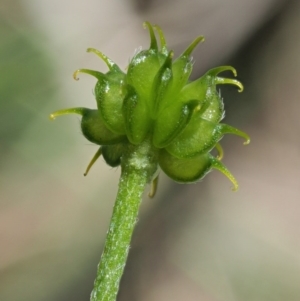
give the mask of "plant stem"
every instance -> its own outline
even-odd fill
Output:
[[[91,295],[91,301],[115,301],[118,291],[120,282],[126,262],[130,247],[130,243],[135,224],[136,224],[139,207],[146,184],[150,181],[156,171],[157,167],[155,159],[156,155],[147,141],[138,146],[130,146],[127,152],[122,158],[122,170],[119,185],[118,193],[116,199],[110,224],[106,239],[104,250],[101,257],[101,260],[98,266],[97,275]]]

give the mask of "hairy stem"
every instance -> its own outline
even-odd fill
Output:
[[[130,246],[131,237],[136,223],[139,207],[146,184],[151,180],[157,168],[155,161],[155,153],[151,148],[149,143],[146,142],[141,145],[133,147],[131,146],[127,153],[122,158],[122,170],[120,179],[118,192],[109,228],[106,239],[104,250],[100,262],[98,266],[97,275],[91,295],[91,301],[115,301],[118,291],[120,282],[126,262]]]

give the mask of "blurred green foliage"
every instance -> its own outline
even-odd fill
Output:
[[[3,19],[0,19],[0,34],[1,38],[0,49],[0,68],[1,72],[0,89],[1,100],[0,103],[1,116],[0,123],[0,131],[1,147],[4,152],[8,151],[12,143],[19,139],[20,136],[31,122],[37,118],[42,107],[51,101],[57,88],[51,78],[52,72],[50,60],[41,48],[36,41],[37,32],[29,28],[21,32]],[[4,159],[3,152],[1,158]]]

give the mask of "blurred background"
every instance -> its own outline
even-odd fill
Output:
[[[299,154],[300,68],[300,2],[284,0],[164,0],[136,0],[124,1],[84,0],[45,1],[35,0],[1,0],[0,5],[0,137],[0,301],[78,301],[89,300],[115,197],[120,170],[109,168],[100,158],[87,177],[83,177],[84,170],[97,149],[80,135],[79,120],[76,116],[62,117],[53,122],[48,119],[49,113],[57,109],[79,106],[96,108],[93,92],[95,79],[81,74],[79,83],[72,79],[72,73],[79,68],[90,68],[106,72],[106,66],[95,56],[84,51],[89,47],[98,48],[124,68],[139,46],[147,48],[149,44],[148,32],[141,27],[144,20],[161,25],[169,46],[178,56],[197,35],[204,35],[207,40],[193,52],[195,62],[193,77],[201,76],[207,69],[224,64],[232,64],[238,71],[238,79],[245,84],[245,91],[240,95],[234,87],[221,87],[226,109],[225,122],[247,132],[252,138],[251,144],[244,147],[241,139],[229,136],[223,139],[225,154],[224,162],[240,182],[239,192],[231,192],[231,183],[217,171],[212,172],[200,183],[189,185],[179,185],[161,175],[157,196],[151,200],[145,194],[118,300],[127,301],[181,300],[226,301],[300,301],[300,158]]]

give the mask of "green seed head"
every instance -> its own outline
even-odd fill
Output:
[[[219,77],[220,72],[230,70],[236,77],[236,70],[229,66],[223,66],[212,69],[195,81],[190,80],[193,64],[191,60],[191,55],[197,45],[205,39],[201,36],[195,39],[177,59],[173,59],[174,54],[172,50],[168,50],[163,32],[158,26],[152,26],[148,21],[143,24],[150,32],[150,47],[146,50],[140,50],[131,60],[125,73],[112,61],[98,50],[91,48],[86,50],[99,56],[106,64],[109,70],[106,74],[97,71],[86,69],[79,69],[73,74],[76,80],[78,73],[86,73],[94,76],[97,80],[95,92],[98,109],[74,108],[55,112],[49,117],[54,118],[60,115],[73,113],[82,115],[81,127],[83,135],[90,141],[101,146],[92,163],[102,154],[107,163],[114,167],[121,163],[123,154],[133,146],[143,143],[146,139],[151,142],[153,150],[157,155],[158,164],[167,175],[176,181],[184,183],[194,182],[202,178],[212,169],[217,169],[226,175],[232,182],[236,191],[238,185],[235,179],[228,170],[221,162],[223,152],[219,142],[226,133],[234,134],[245,138],[247,145],[250,140],[247,134],[228,125],[220,123],[224,115],[224,108],[222,100],[215,86],[223,84],[231,84],[237,86],[240,93],[243,89],[242,83],[234,79]],[[216,147],[219,155],[216,159],[209,152]],[[156,35],[158,35],[160,42],[158,47]]]

